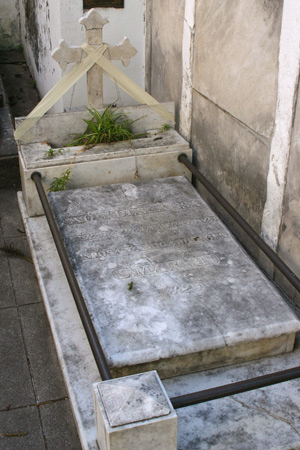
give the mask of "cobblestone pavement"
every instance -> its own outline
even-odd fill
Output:
[[[10,154],[5,157],[5,140],[2,139],[0,154],[0,172],[0,362],[0,449],[7,450],[68,450],[80,450],[81,447],[51,333],[38,285],[17,202],[17,191],[21,191],[17,157]],[[21,56],[17,52],[17,59],[12,52],[3,55],[3,51],[0,55],[0,70],[6,92],[18,92],[18,95],[6,94],[6,98],[14,102],[11,109],[19,116],[20,108],[25,116],[32,108],[27,95],[31,98],[33,84],[24,61],[20,62]],[[11,81],[8,75],[8,64],[13,65]],[[4,113],[4,108],[0,106],[0,115]],[[6,67],[3,74],[3,60]],[[22,80],[21,91],[18,82]],[[14,82],[14,87],[7,85]],[[2,120],[2,124],[7,122]]]

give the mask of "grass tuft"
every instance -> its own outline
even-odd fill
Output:
[[[66,186],[68,182],[71,178],[71,169],[69,168],[63,172],[61,177],[55,177],[52,182],[49,189],[48,190],[49,192],[53,192],[62,191],[66,189]]]
[[[133,134],[131,127],[136,120],[131,120],[123,113],[118,111],[118,109],[114,109],[109,105],[102,114],[95,109],[87,109],[91,115],[91,119],[84,119],[84,121],[87,125],[85,132],[81,135],[77,135],[73,141],[68,145],[71,146],[84,145],[88,146],[92,145],[93,146],[99,143],[108,143],[135,139],[142,136],[142,134]]]
[[[55,192],[65,190],[68,182],[71,178],[71,167],[79,153],[100,143],[108,143],[136,139],[146,135],[144,134],[133,134],[131,126],[139,119],[131,120],[123,113],[109,105],[102,114],[95,109],[87,109],[92,117],[89,119],[83,119],[87,126],[87,127],[84,133],[75,137],[67,146],[83,146],[75,155],[66,171],[64,171],[61,177],[55,177],[50,186],[49,192]],[[54,149],[50,148],[45,156],[50,158],[54,156]],[[62,150],[61,148],[58,152]]]

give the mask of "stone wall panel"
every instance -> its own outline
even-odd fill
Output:
[[[195,150],[197,164],[200,171],[257,231],[260,231],[262,215],[266,196],[266,181],[269,159],[269,144],[221,109],[198,93],[194,91],[193,104],[192,145]]]
[[[151,56],[151,94],[159,101],[175,101],[176,107],[176,121],[178,124],[178,112],[180,104],[182,80],[182,49],[183,27],[185,0],[180,0],[176,2],[172,0],[153,0],[152,13],[152,33]]]
[[[252,0],[248,1],[240,0],[201,0],[196,3],[196,26],[194,58],[193,83],[194,88],[261,135],[271,138],[273,130],[277,93],[278,58],[283,0]]]

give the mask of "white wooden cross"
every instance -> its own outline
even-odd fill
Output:
[[[126,66],[130,63],[130,59],[137,53],[136,49],[132,46],[128,38],[124,38],[119,45],[107,45],[103,46],[102,35],[103,26],[109,22],[108,19],[102,17],[97,10],[91,8],[83,17],[79,19],[79,23],[85,26],[86,30],[86,43],[91,47],[97,50],[103,47],[103,55],[109,60],[121,60],[123,65]],[[96,64],[87,72],[87,86],[88,106],[98,109],[103,108],[103,72],[100,66]],[[64,40],[60,40],[58,48],[53,51],[52,56],[59,64],[64,71],[69,63],[80,63],[87,55],[83,47],[69,47]]]
[[[102,42],[102,28],[109,20],[103,19],[99,13],[93,8],[84,16],[78,21],[85,26],[87,35],[87,42],[84,42],[81,47],[70,47],[61,39],[59,46],[52,54],[55,60],[59,63],[64,71],[69,63],[78,63],[69,70],[44,97],[21,124],[17,128],[14,134],[16,141],[20,143],[26,141],[26,134],[43,115],[87,72],[88,74],[88,106],[100,109],[103,107],[103,85],[102,70],[126,92],[130,95],[138,102],[149,106],[167,122],[174,124],[174,115],[170,112],[154,98],[126,75],[118,68],[109,61],[112,60],[121,60],[124,66],[128,65],[131,59],[137,52],[126,37],[120,44],[115,46],[111,46]]]

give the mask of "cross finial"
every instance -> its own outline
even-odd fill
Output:
[[[99,12],[97,12],[97,10],[93,8],[93,9],[89,10],[83,17],[79,19],[79,23],[83,25],[84,25],[87,30],[103,28],[105,24],[109,23],[109,19],[103,18]]]
[[[85,26],[86,30],[86,39],[88,46],[98,49],[103,44],[102,37],[102,30],[105,24],[109,23],[108,19],[102,17],[100,13],[95,9],[90,9],[83,17],[79,19],[79,23]],[[88,106],[96,108],[102,108],[103,104],[103,75],[102,70],[97,64],[88,71],[87,76]],[[53,51],[52,56],[60,65],[64,71],[68,63],[79,62],[87,56],[81,47],[70,47],[61,39],[58,48]],[[103,53],[106,58],[113,60],[121,60],[124,66],[128,65],[131,58],[138,52],[131,44],[128,38],[124,38],[119,45],[107,45],[107,50]]]

